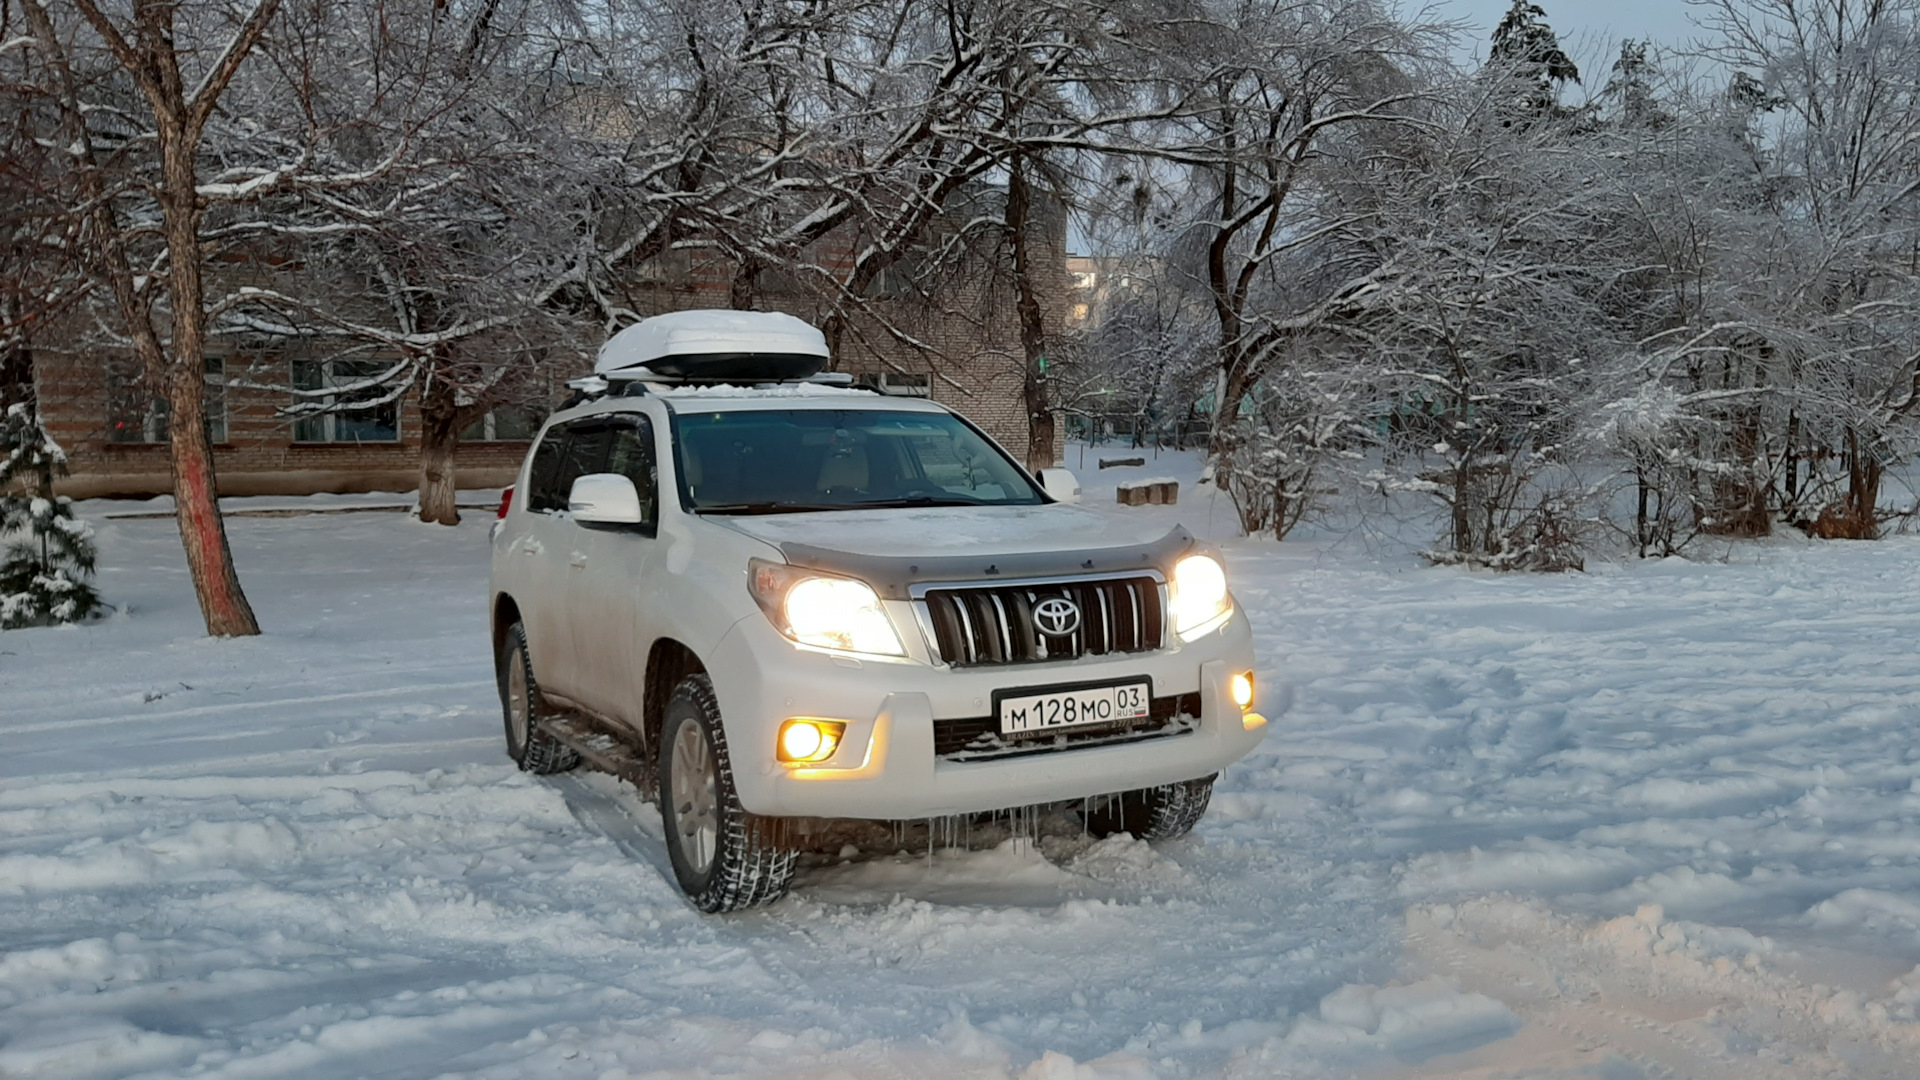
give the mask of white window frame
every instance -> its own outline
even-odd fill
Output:
[[[294,443],[314,445],[398,445],[404,441],[404,414],[400,397],[370,408],[391,408],[393,412],[393,437],[380,439],[341,437],[339,423],[344,413],[363,410],[344,409],[295,416],[293,426]],[[365,373],[343,377],[337,374],[337,366],[343,364],[392,366],[394,361],[382,359],[352,359],[336,358],[327,360],[291,360],[289,370],[294,386],[303,391],[322,390],[363,381],[368,377]],[[316,388],[300,387],[297,372],[301,364],[318,365],[321,371],[321,385]],[[334,405],[334,396],[305,393],[295,399],[297,403]]]
[[[930,374],[882,371],[860,375],[859,380],[862,384],[871,386],[887,396],[930,398],[932,378]]]

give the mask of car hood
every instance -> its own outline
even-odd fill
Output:
[[[1017,578],[1167,568],[1172,560],[1195,544],[1183,528],[1169,532],[1148,525],[1122,522],[1080,507],[1058,504],[1033,506],[900,508],[705,518],[778,547],[791,563],[861,577],[889,596],[904,597],[909,585],[918,582]]]

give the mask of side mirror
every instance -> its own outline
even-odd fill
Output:
[[[574,482],[569,494],[568,509],[576,522],[588,524],[638,525],[643,522],[642,510],[636,487],[628,476],[612,473],[580,475]]]
[[[1043,488],[1050,497],[1065,503],[1076,503],[1080,501],[1082,493],[1079,482],[1072,472],[1064,468],[1056,468],[1039,469],[1038,478]]]

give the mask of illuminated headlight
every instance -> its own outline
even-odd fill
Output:
[[[1207,555],[1191,555],[1175,565],[1171,586],[1171,602],[1176,632],[1185,639],[1209,630],[1232,609],[1225,574],[1219,562]]]
[[[753,560],[750,566],[751,591],[777,629],[796,642],[836,650],[883,655],[905,655],[904,648],[875,591],[865,583],[851,579],[821,575],[782,564]]]

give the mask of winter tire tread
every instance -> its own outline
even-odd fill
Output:
[[[671,859],[682,889],[696,908],[710,914],[726,913],[770,903],[786,895],[791,886],[799,852],[784,839],[782,820],[750,814],[740,806],[734,785],[727,742],[711,681],[706,674],[693,674],[678,684],[668,702],[659,747],[660,804]],[[717,773],[720,821],[712,865],[703,880],[686,869],[675,839],[676,828],[671,809],[670,749],[682,723],[700,723],[708,739]]]
[[[533,672],[523,624],[516,622],[508,630],[503,641],[499,667],[499,684],[506,727],[508,755],[525,771],[537,775],[549,775],[573,770],[580,761],[578,753],[545,731],[539,723],[547,711]],[[526,745],[516,755],[513,743],[508,672],[516,658],[522,666],[527,698],[528,734]]]
[[[1152,841],[1176,839],[1190,833],[1207,811],[1216,774],[1192,780],[1123,792],[1105,799],[1091,800],[1085,814],[1085,823],[1090,833],[1102,837],[1127,831],[1139,839]]]

